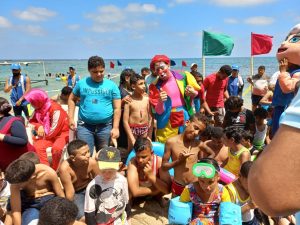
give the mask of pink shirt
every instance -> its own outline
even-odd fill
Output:
[[[171,98],[172,102],[172,108],[182,106],[184,105],[184,99],[183,99],[178,86],[176,82],[176,81],[175,77],[171,75],[167,81],[162,84],[162,89],[167,92],[167,95]]]
[[[215,73],[208,76],[204,79],[203,85],[205,89],[206,93],[206,100],[209,107],[219,107],[223,108],[224,106],[224,93],[227,89],[228,77],[227,78],[222,80],[218,78],[217,79],[216,73]]]

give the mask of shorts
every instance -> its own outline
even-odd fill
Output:
[[[172,181],[171,189],[172,193],[173,194],[177,196],[180,196],[183,191],[185,187],[185,185],[180,184],[173,180]]]
[[[218,112],[218,113],[215,117],[214,115],[214,120],[215,124],[213,124],[217,127],[222,127],[223,122],[225,114],[225,108],[221,107],[210,107],[211,111],[214,112]]]
[[[264,97],[263,96],[255,95],[251,94],[253,95],[251,95],[252,105],[259,105],[260,100]]]
[[[134,136],[138,136],[136,137],[143,136],[144,134],[148,134],[149,126],[148,124],[129,124],[131,130]]]
[[[82,188],[84,189],[79,190],[74,193],[74,202],[76,205],[78,209],[78,213],[76,219],[79,220],[83,217],[84,217],[84,206],[85,198],[86,188]]]

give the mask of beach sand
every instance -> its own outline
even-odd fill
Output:
[[[144,202],[139,204],[135,204],[132,209],[132,215],[131,224],[134,225],[159,225],[168,224],[168,218],[167,220],[168,212],[168,207],[162,208],[159,203],[155,200],[154,199],[152,200],[148,200]]]

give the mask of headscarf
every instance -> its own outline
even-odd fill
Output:
[[[150,68],[153,72],[154,68],[154,66],[156,62],[164,62],[169,65],[170,65],[170,58],[169,58],[165,55],[155,55],[152,59],[150,63]]]
[[[40,89],[32,89],[25,95],[25,99],[35,108],[33,118],[37,118],[36,119],[44,128],[46,134],[48,134],[50,130],[50,115],[49,110],[51,106],[51,101],[48,96],[46,92]]]

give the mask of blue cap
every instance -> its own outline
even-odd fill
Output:
[[[20,70],[21,69],[21,65],[19,64],[11,64],[11,70]]]
[[[232,70],[236,70],[239,71],[239,66],[235,65],[232,65]]]

